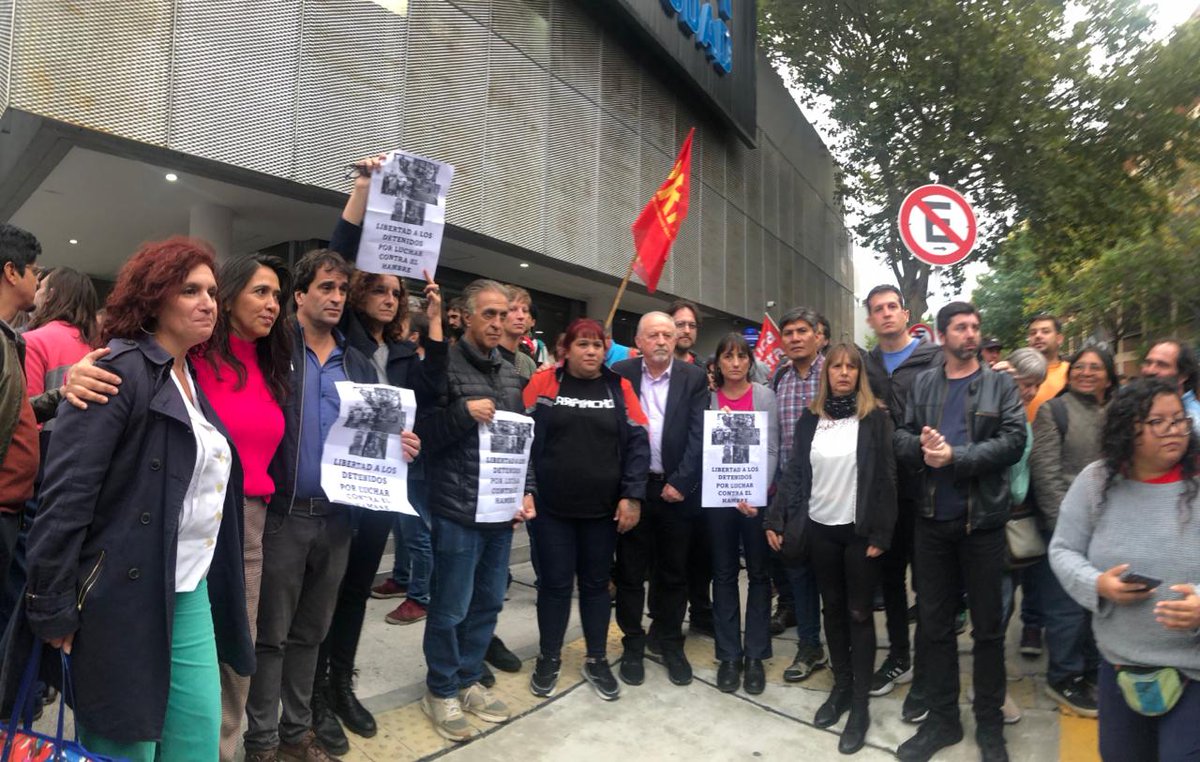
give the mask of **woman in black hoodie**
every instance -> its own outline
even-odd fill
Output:
[[[872,597],[879,581],[881,555],[889,548],[896,519],[895,463],[892,450],[892,420],[877,403],[866,377],[863,357],[855,345],[842,343],[828,349],[818,393],[797,424],[792,456],[766,521],[768,543],[792,562],[807,561],[813,569],[824,605],[823,614],[835,685],[828,700],[818,709],[813,723],[822,728],[833,726],[848,709],[851,713],[838,744],[840,753],[855,754],[864,744],[869,723],[868,700],[876,647]]]

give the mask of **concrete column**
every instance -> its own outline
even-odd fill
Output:
[[[207,241],[213,248],[219,261],[225,261],[232,255],[233,241],[232,223],[234,214],[230,208],[215,204],[204,203],[193,205],[190,210],[189,227],[189,236]]]

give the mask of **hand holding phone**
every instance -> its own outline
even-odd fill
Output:
[[[1150,591],[1156,589],[1162,584],[1164,580],[1144,575],[1131,571],[1126,571],[1119,578],[1122,583],[1140,585],[1144,591]]]

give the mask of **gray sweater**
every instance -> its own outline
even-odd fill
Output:
[[[1151,484],[1121,479],[1112,484],[1104,510],[1096,513],[1107,471],[1099,460],[1085,467],[1071,486],[1061,506],[1057,527],[1048,550],[1052,568],[1069,595],[1093,613],[1093,628],[1099,650],[1108,663],[1127,666],[1176,667],[1193,679],[1200,679],[1200,642],[1193,633],[1166,629],[1154,619],[1155,602],[1175,599],[1178,595],[1169,589],[1174,584],[1200,583],[1200,499],[1192,501],[1188,523],[1180,524],[1179,500],[1184,483]],[[1096,582],[1102,571],[1127,562],[1131,571],[1165,580],[1153,596],[1144,601],[1119,606],[1098,596]]]

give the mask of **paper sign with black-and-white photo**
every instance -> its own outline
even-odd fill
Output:
[[[324,445],[321,469],[321,484],[329,501],[374,510],[418,514],[408,501],[407,486],[408,465],[403,458],[401,432],[412,430],[416,409],[413,390],[378,384],[361,384],[344,381],[335,383],[340,400],[340,415],[330,430]]]
[[[454,166],[397,150],[389,153],[381,170],[372,174],[356,266],[365,271],[422,279],[426,270],[432,278],[436,270],[444,231],[447,192],[454,174]]]
[[[766,506],[769,482],[768,459],[767,414],[763,412],[736,412],[706,411],[704,415],[702,504],[706,507],[736,506],[742,500],[755,507]]]
[[[479,424],[479,486],[475,518],[478,523],[492,523],[508,521],[514,518],[522,506],[533,438],[534,421],[530,417],[505,411],[496,411],[491,424]]]

